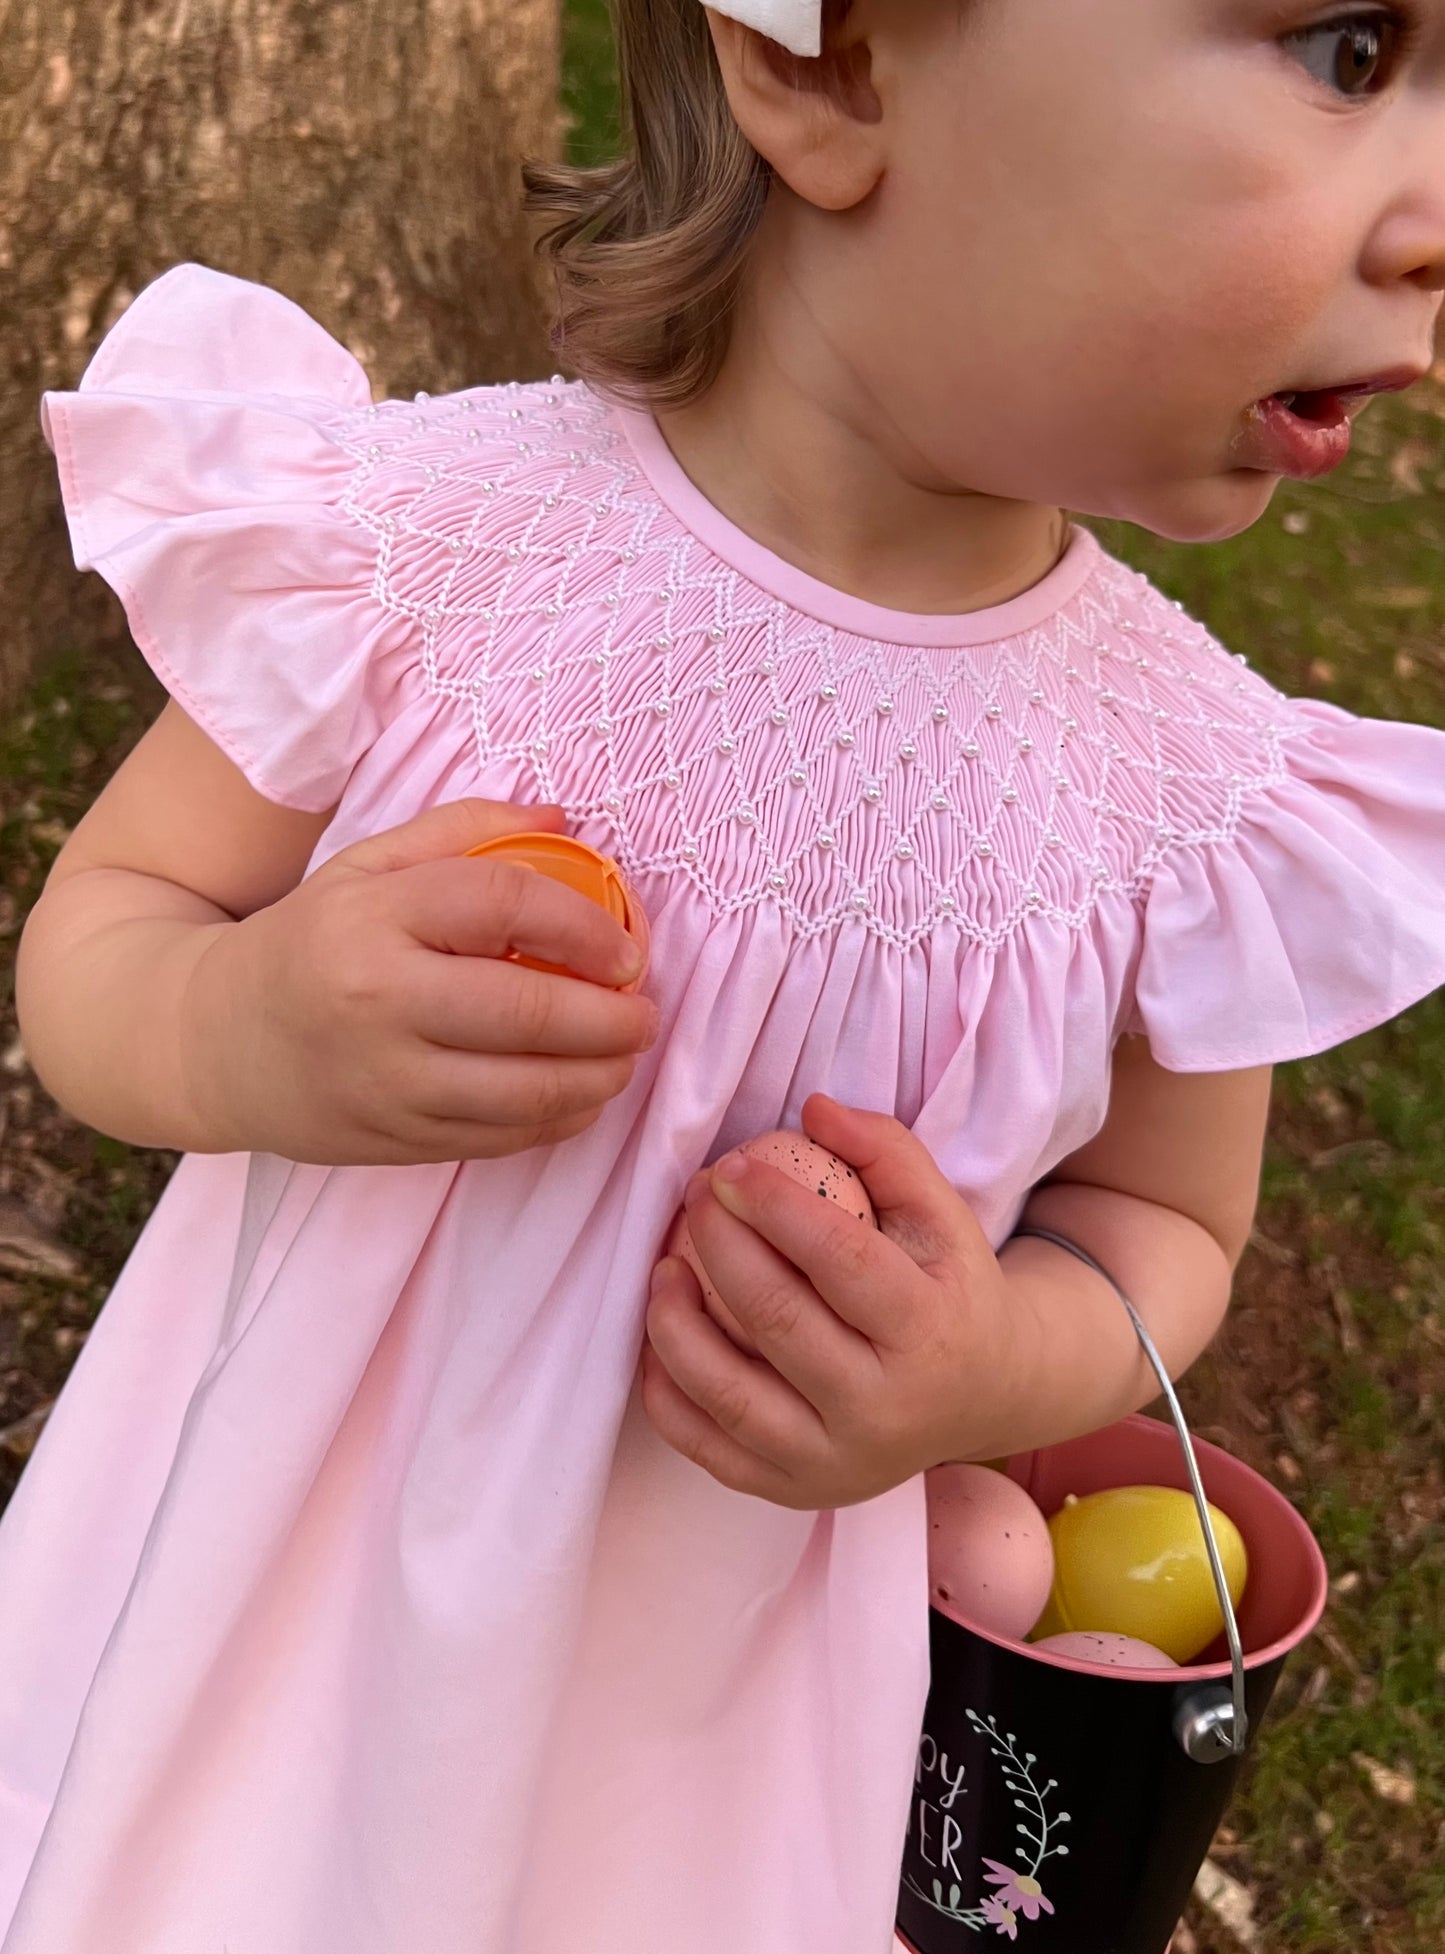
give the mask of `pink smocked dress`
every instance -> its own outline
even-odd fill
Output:
[[[45,400],[78,559],[113,584],[159,677],[266,797],[308,812],[338,808],[312,863],[453,796],[561,803],[573,833],[617,858],[649,910],[662,1038],[585,1135],[509,1158],[407,1167],[326,1167],[244,1155],[184,1157],[85,1345],[0,1530],[0,1947],[22,1954],[888,1954],[927,1677],[924,1481],[844,1510],[800,1514],[724,1489],[655,1436],[635,1388],[650,1271],[694,1169],[799,1113],[816,1089],[909,1125],[1001,1245],[1035,1182],[1101,1127],[1116,1039],[1142,1030],[1163,1066],[1186,1072],[1251,1067],[1319,1052],[1395,1015],[1445,980],[1445,734],[1282,695],[1080,527],[1046,579],[1004,605],[962,616],[904,615],[837,593],[749,540],[690,485],[651,418],[559,381],[375,405],[356,361],[287,299],[189,265],[146,289],[105,343],[77,391]]]

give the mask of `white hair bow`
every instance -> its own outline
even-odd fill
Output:
[[[704,0],[716,11],[740,21],[800,56],[818,56],[821,52],[822,0]]]

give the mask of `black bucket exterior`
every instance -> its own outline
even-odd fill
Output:
[[[979,1929],[995,1934],[981,1903],[991,1897],[1000,1908],[1012,1895],[997,1873],[1011,1869],[1024,1880],[1012,1901],[1018,1933],[1065,1954],[1164,1954],[1242,1767],[1242,1759],[1201,1766],[1187,1756],[1173,1733],[1176,1699],[1221,1685],[1123,1686],[1107,1678],[1072,1674],[984,1642],[935,1611],[929,1611],[933,1673],[947,1682],[930,1693],[911,1809],[897,1926],[919,1954],[977,1954]],[[1247,1673],[1246,1702],[1252,1727],[1258,1725],[1283,1668],[1285,1657]]]
[[[1057,1954],[1165,1954],[1245,1760],[1195,1762],[1176,1733],[1180,1715],[1229,1698],[1232,1672],[1222,1642],[1187,1670],[1141,1672],[1099,1671],[989,1635],[930,1610],[931,1681],[907,1830],[897,1921],[900,1938],[916,1954],[977,1954],[981,1934]],[[1289,1652],[1314,1626],[1325,1603],[1326,1579],[1320,1552],[1289,1502],[1242,1463],[1196,1440],[1196,1451],[1209,1498],[1237,1522],[1250,1555],[1250,1584],[1239,1612],[1250,1735],[1256,1735]],[[1051,1513],[1070,1489],[1081,1494],[1114,1484],[1188,1485],[1187,1470],[1173,1427],[1137,1417],[1084,1440],[1010,1462],[1009,1472]]]

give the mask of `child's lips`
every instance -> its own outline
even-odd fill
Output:
[[[1429,368],[1400,365],[1369,377],[1321,388],[1279,391],[1251,404],[1236,432],[1231,457],[1235,466],[1304,480],[1321,476],[1339,465],[1349,454],[1352,424],[1375,394],[1402,391],[1417,382]]]
[[[1291,407],[1276,393],[1252,404],[1236,431],[1230,455],[1234,466],[1301,480],[1313,479],[1331,471],[1349,455],[1351,436],[1351,419],[1344,396],[1331,390],[1297,397]]]
[[[1381,393],[1403,391],[1418,381],[1429,370],[1428,365],[1422,367],[1403,365],[1392,368],[1370,377],[1333,386],[1330,391],[1342,396],[1371,395]]]

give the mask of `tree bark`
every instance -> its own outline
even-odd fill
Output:
[[[397,393],[535,376],[549,370],[541,279],[521,213],[520,158],[558,153],[558,0],[0,0],[0,586],[8,622],[0,647],[0,708],[13,705],[28,674],[52,650],[125,627],[97,578],[74,573],[50,457],[38,432],[39,393],[73,385],[101,336],[146,282],[186,258],[274,285],[305,307],[361,359],[379,392]]]

